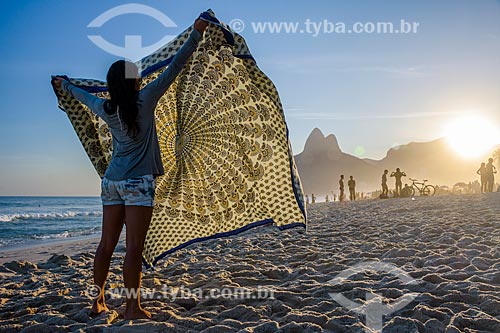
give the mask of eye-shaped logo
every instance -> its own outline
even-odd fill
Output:
[[[419,294],[417,293],[409,293],[402,296],[392,303],[388,304],[383,304],[383,296],[368,291],[365,296],[366,302],[362,304],[350,300],[340,293],[328,293],[337,303],[349,309],[366,317],[366,326],[373,332],[382,332],[383,324],[383,316],[393,313],[403,308],[413,301]],[[327,283],[331,285],[340,285],[348,281],[349,276],[366,271],[384,272],[392,274],[398,278],[404,284],[414,285],[418,282],[410,276],[403,270],[389,263],[374,261],[368,261],[360,263],[345,270],[340,273],[334,278]]]
[[[98,47],[111,54],[131,60],[139,60],[145,56],[155,51],[175,37],[174,35],[165,35],[160,41],[148,46],[142,46],[142,36],[138,35],[125,35],[125,43],[123,47],[113,44],[109,42],[99,35],[88,35],[88,38]],[[100,27],[113,18],[127,14],[141,14],[152,17],[158,21],[164,26],[169,28],[178,26],[166,15],[157,9],[141,4],[132,3],[118,6],[108,10],[100,15],[87,25],[88,28],[95,28]]]

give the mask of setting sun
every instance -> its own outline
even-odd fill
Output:
[[[466,116],[453,120],[445,129],[445,136],[453,150],[465,158],[477,158],[489,152],[493,147],[499,143],[499,129],[491,123],[488,119],[478,116]]]

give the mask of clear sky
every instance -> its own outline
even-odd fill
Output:
[[[463,113],[481,114],[500,128],[500,0],[365,0],[335,1],[331,0],[287,1],[283,0],[151,1],[135,1],[158,9],[174,21],[178,28],[167,28],[150,17],[130,14],[114,18],[100,28],[87,28],[88,24],[100,14],[115,6],[130,3],[126,1],[60,1],[56,0],[36,1],[0,1],[0,33],[2,79],[0,83],[1,104],[0,113],[0,195],[99,195],[99,179],[64,113],[59,110],[49,82],[51,74],[66,74],[71,77],[104,79],[109,65],[117,59],[96,46],[86,36],[97,33],[114,44],[123,45],[125,35],[143,35],[143,45],[153,44],[165,35],[176,35],[186,28],[201,11],[211,7],[222,21],[227,22],[237,18],[245,23],[244,36],[259,66],[276,84],[283,104],[295,154],[300,152],[308,135],[314,127],[320,127],[325,134],[335,133],[344,152],[359,156],[380,159],[391,146],[416,141],[427,141],[441,137],[444,125]],[[358,22],[392,22],[398,25],[401,19],[420,23],[416,34],[360,34],[256,33],[252,28],[252,22],[306,22],[307,18],[312,22],[343,22],[349,25]]]

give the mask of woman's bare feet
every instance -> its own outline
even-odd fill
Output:
[[[140,307],[133,309],[126,309],[124,315],[124,319],[126,320],[139,319],[151,319],[151,313],[148,311]]]
[[[97,315],[103,312],[109,311],[109,309],[105,303],[104,297],[102,296],[98,296],[94,301],[94,302],[91,309],[91,315]]]

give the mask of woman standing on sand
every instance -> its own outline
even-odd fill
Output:
[[[155,178],[164,173],[156,131],[154,112],[158,101],[175,79],[188,59],[194,51],[208,23],[198,18],[194,24],[194,29],[189,38],[178,52],[168,67],[156,80],[151,82],[141,90],[138,69],[135,64],[121,60],[114,63],[110,68],[107,75],[107,83],[110,96],[110,100],[101,99],[73,85],[62,77],[54,77],[54,85],[78,99],[106,122],[112,134],[113,142],[113,151],[112,158],[101,183],[101,196],[103,207],[103,220],[101,240],[96,252],[94,263],[94,283],[99,289],[99,294],[92,305],[91,316],[108,310],[105,303],[104,292],[105,282],[108,274],[111,257],[117,244],[124,223],[126,220],[126,254],[123,268],[124,286],[128,290],[124,318],[129,319],[150,318],[151,314],[140,306],[140,293],[143,247],[153,212],[155,188]]]

